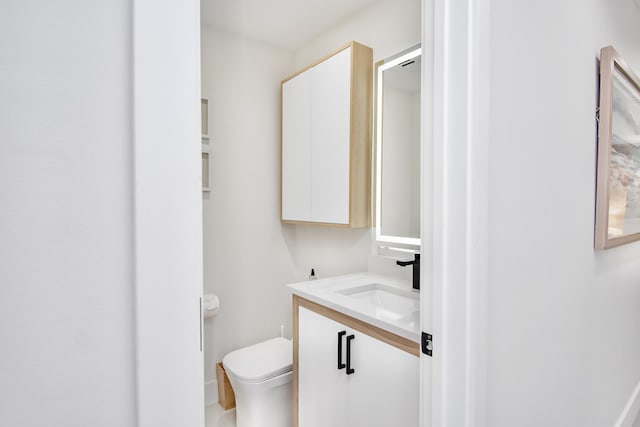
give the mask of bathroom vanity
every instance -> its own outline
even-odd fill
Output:
[[[419,407],[419,295],[406,284],[384,276],[363,273],[305,282],[289,285],[293,292],[293,376],[293,425],[303,427],[346,426],[381,426],[400,425],[409,427],[418,425]]]
[[[289,284],[293,294],[293,427],[417,427],[419,423],[420,348],[420,297],[409,282],[369,272]],[[282,222],[352,227],[368,227],[370,223],[370,173],[369,168],[371,145],[369,120],[372,52],[369,48],[353,42],[282,82]],[[403,257],[409,252],[415,253],[415,260],[397,264],[419,266],[420,230],[420,47],[415,46],[378,63],[376,67],[376,253],[389,253],[401,249],[392,255]],[[419,270],[414,268],[414,287],[418,290]]]

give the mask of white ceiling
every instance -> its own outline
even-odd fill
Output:
[[[201,0],[201,19],[202,23],[213,27],[262,41],[291,50],[297,49],[313,38],[336,25],[364,7],[377,0]]]

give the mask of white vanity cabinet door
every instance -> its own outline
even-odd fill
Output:
[[[361,333],[356,333],[351,345],[351,364],[355,372],[350,376],[349,393],[349,427],[386,427],[390,426],[419,427],[419,358],[397,348]]]
[[[297,326],[297,341],[298,427],[387,427],[391,426],[418,427],[419,419],[419,357],[379,340],[342,323],[329,318],[294,302],[294,308],[298,309]],[[346,364],[347,337],[353,335],[350,346],[350,367],[355,371],[348,376],[345,368],[338,370],[338,335],[339,331],[345,331],[342,341],[342,362]]]
[[[338,332],[346,328],[341,324],[300,306],[298,316],[298,326],[299,330],[298,345],[298,407],[299,427],[348,427],[348,379],[343,370],[337,370],[337,348]]]

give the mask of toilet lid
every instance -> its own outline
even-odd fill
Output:
[[[226,355],[223,359],[223,364],[225,369],[240,379],[244,381],[256,382],[269,379],[292,370],[292,345],[291,341],[281,337],[277,337],[269,340],[234,351]]]

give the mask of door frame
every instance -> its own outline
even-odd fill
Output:
[[[202,210],[200,120],[200,0],[171,0],[160,2],[149,0],[133,0],[132,39],[133,146],[134,194],[135,284],[137,425],[141,427],[204,426],[204,381],[202,344],[201,303],[203,288]]]
[[[433,358],[421,354],[421,427],[459,426],[482,427],[487,425],[486,402],[487,378],[488,218],[488,185],[490,62],[490,0],[423,0],[423,53],[422,210],[423,265],[421,281],[424,285],[421,295],[422,330],[433,334]]]
[[[433,334],[433,359],[421,355],[421,418],[423,427],[486,425],[486,388],[488,265],[488,192],[490,21],[490,0],[423,0],[423,21],[422,208],[422,330]],[[158,106],[168,107],[166,82],[177,82],[198,100],[200,95],[200,34],[199,1],[175,0],[160,11],[157,3],[150,0],[134,0],[133,39],[134,144],[135,196],[137,367],[138,425],[170,425],[179,419],[182,425],[203,426],[203,354],[190,348],[199,338],[197,303],[202,293],[201,196],[194,183],[200,183],[198,169],[187,169],[183,185],[176,185],[159,164],[152,165],[147,155],[173,155],[182,140],[199,139],[199,103],[189,104],[178,116],[193,119],[193,130],[166,133],[167,145],[157,144],[155,126],[160,123]],[[174,270],[168,275],[161,275],[158,261],[165,258],[175,267],[175,250],[160,251],[152,245],[167,234],[156,234],[162,218],[174,227],[186,226],[185,252],[178,261],[184,263],[183,277]],[[184,217],[174,218],[168,213],[148,224],[148,214],[157,214],[167,200],[185,200],[185,196],[167,189],[187,189]],[[182,357],[183,363],[167,363],[172,356],[162,351],[172,339],[183,336],[190,342]],[[163,289],[169,294],[180,293],[181,309],[171,311],[178,318],[166,316],[169,301],[157,293]],[[185,37],[176,41],[174,32],[150,31],[172,15],[171,26],[180,25]],[[177,399],[158,383],[162,377],[167,384],[182,383],[188,392]],[[186,61],[180,69],[165,48],[177,44],[183,49]],[[195,143],[184,160],[189,163],[200,156],[200,147]],[[144,59],[136,56],[145,51],[151,54]],[[176,109],[169,108],[163,112],[168,115]],[[195,317],[188,306],[193,302]]]

